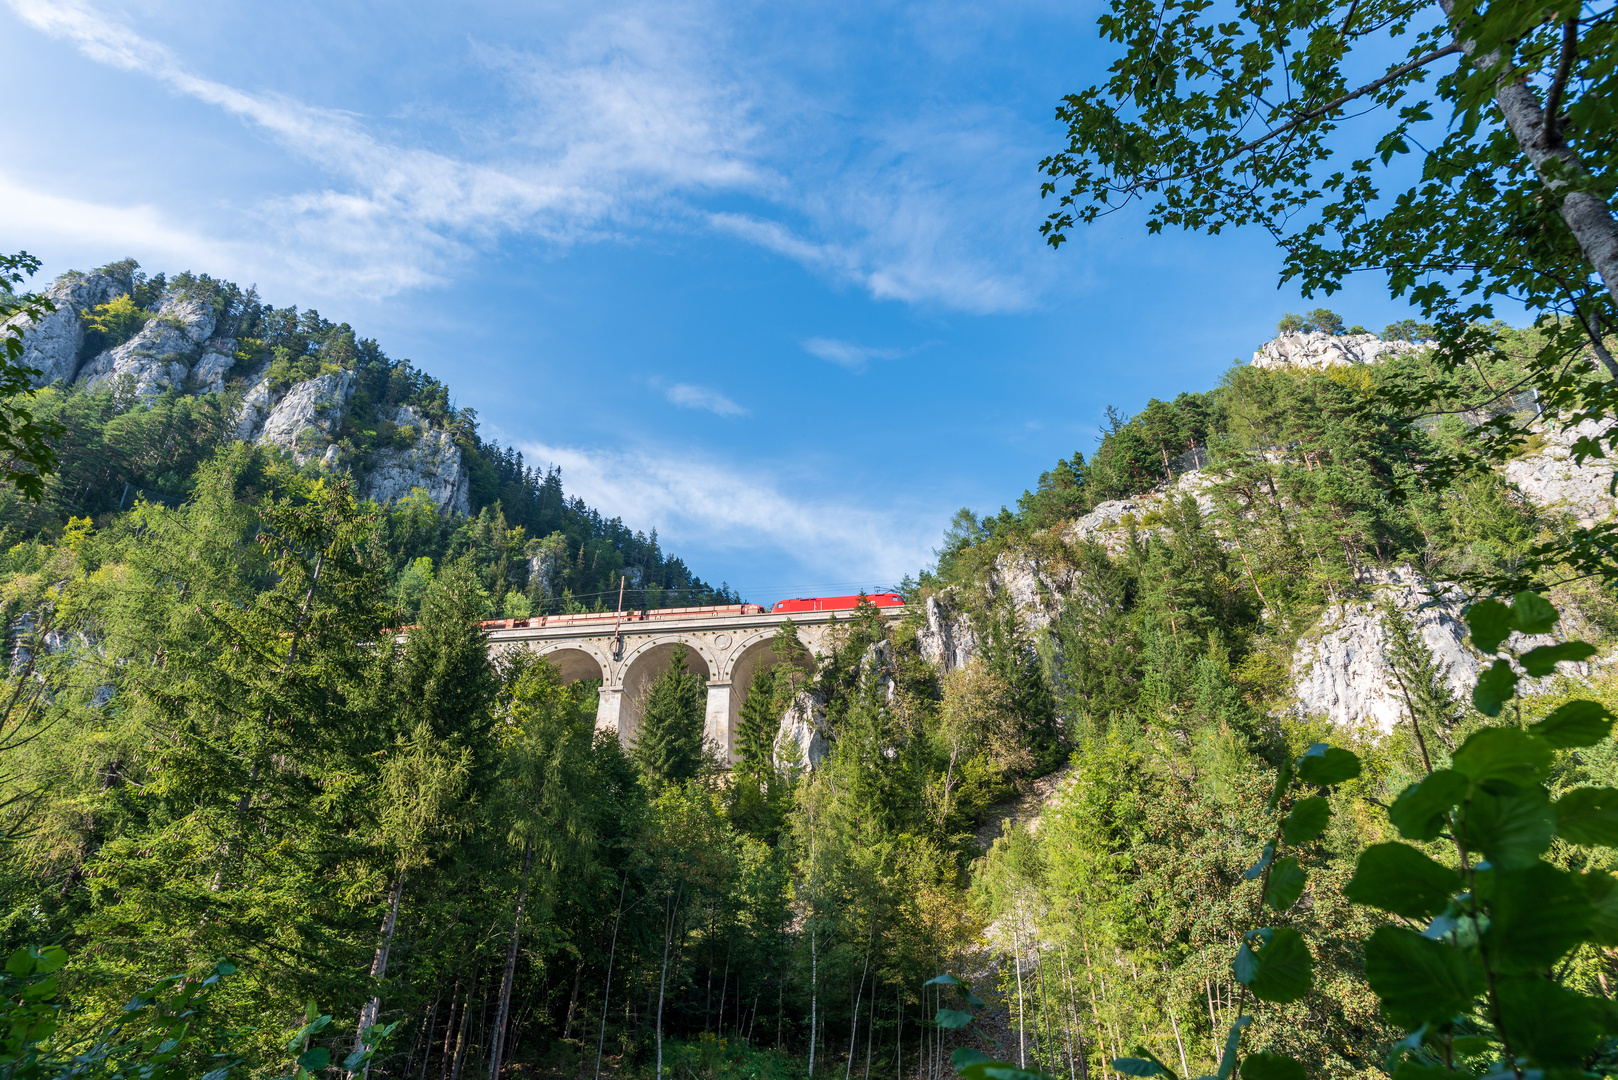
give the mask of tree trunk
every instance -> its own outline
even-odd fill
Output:
[[[811,925],[811,954],[812,960],[810,1041],[808,1059],[808,1075],[812,1078],[814,1073],[817,1025],[818,959],[816,928]]]
[[[1019,1068],[1026,1070],[1025,1020],[1023,981],[1021,969],[1020,940],[1018,935],[1014,930],[1013,934],[1014,944],[1014,966],[1016,975],[1018,1002]]]
[[[733,941],[727,941],[727,950],[722,979],[721,997],[717,1014],[717,1023],[716,1036],[722,1037],[725,1003],[727,999],[728,979],[728,973]]]
[[[497,1080],[502,1063],[505,1031],[508,1018],[526,899],[533,857],[533,845],[530,840],[525,846],[523,873],[516,904],[513,927],[504,966],[495,1019],[490,1057],[490,1080]]]
[[[452,1066],[455,1038],[457,1031],[458,1008],[465,1008],[460,996],[460,980],[457,981],[453,990],[449,1017],[447,1018],[440,1072],[440,1080],[448,1080]]]
[[[628,877],[627,867],[621,883],[620,893],[609,953],[609,965],[607,971],[598,1040],[598,1050],[595,1068],[595,1079],[599,1080],[601,1062],[604,1039],[605,1022],[610,1001],[610,993],[615,957],[616,941],[623,908],[623,903]]]
[[[656,1072],[657,1080],[662,1080],[663,1070],[663,1013],[670,946],[672,941],[675,918],[678,910],[678,900],[675,894],[669,894],[671,906],[667,911],[665,929],[665,940],[661,975],[658,993],[656,1017]],[[683,891],[683,882],[680,887]]]
[[[389,907],[382,924],[370,974],[373,987],[385,977],[391,944],[395,932],[402,893],[402,876],[394,882],[390,892]],[[362,1009],[356,1031],[355,1050],[362,1050],[364,1046],[364,1033],[377,1022],[380,1011],[380,996],[379,987]],[[370,1065],[367,1061],[364,1073],[368,1074]]]
[[[426,1080],[436,1029],[437,1012],[441,999],[441,983],[438,994],[435,998],[429,1017],[423,1065],[419,1080]]]
[[[1508,73],[1497,83],[1496,102],[1520,150],[1543,179],[1548,169],[1556,169],[1579,177],[1588,173],[1575,151],[1564,143],[1558,132],[1545,130],[1548,119],[1532,89]],[[1599,274],[1611,298],[1618,303],[1618,225],[1604,199],[1590,191],[1573,191],[1561,198],[1560,213],[1590,266]],[[1477,44],[1462,38],[1457,27],[1455,37],[1470,58]],[[1568,182],[1546,178],[1543,184],[1553,195]],[[1481,66],[1490,66],[1500,58],[1497,51],[1473,62]],[[1454,19],[1454,0],[1439,0],[1446,15]],[[1609,367],[1609,374],[1618,379],[1618,371]]]
[[[849,1080],[851,1074],[852,1058],[855,1049],[860,1006],[863,999],[863,991],[864,983],[868,973],[872,946],[874,939],[874,916],[869,928],[867,952],[865,956],[861,979],[857,989],[851,1025],[850,1042],[847,1061],[845,1068],[845,1080]]]
[[[872,1055],[874,1043],[874,1035],[876,1020],[878,982],[873,980],[873,987],[868,1024],[868,1035],[867,1054],[864,1073],[864,1080],[869,1080]]]
[[[1090,998],[1093,1015],[1098,1034],[1098,1042],[1102,1052],[1101,1059],[1104,1078],[1110,1077],[1106,1055],[1107,1039],[1097,999],[1093,964],[1088,947],[1086,936],[1080,928],[1081,945],[1085,954],[1087,979],[1090,983]]]
[[[561,1037],[563,1041],[567,1040],[575,1013],[585,963],[582,954],[576,966],[575,975],[571,990],[569,1004],[565,1019]]]

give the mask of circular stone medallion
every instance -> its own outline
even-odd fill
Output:
[[[728,647],[730,643],[730,637],[726,634],[720,633],[714,640],[717,647],[722,649]]]

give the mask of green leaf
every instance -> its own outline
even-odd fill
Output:
[[[1351,752],[1316,742],[1298,762],[1297,771],[1299,779],[1304,782],[1324,786],[1340,783],[1360,775],[1361,765],[1358,757]]]
[[[1485,654],[1492,654],[1498,651],[1499,645],[1510,635],[1512,610],[1499,601],[1490,599],[1472,605],[1466,612],[1464,617],[1470,629],[1473,647]]]
[[[1312,956],[1299,932],[1291,928],[1267,929],[1249,931],[1233,962],[1236,979],[1246,985],[1259,1000],[1285,1004],[1302,998],[1312,986]],[[1255,952],[1250,945],[1255,939],[1265,943]]]
[[[1553,757],[1552,748],[1542,740],[1515,727],[1495,727],[1474,732],[1453,755],[1452,767],[1475,783],[1498,779],[1520,785],[1532,783],[1549,768]]]
[[[1245,870],[1243,875],[1246,880],[1257,880],[1274,858],[1274,845],[1266,845],[1258,862]]]
[[[1485,888],[1490,922],[1482,937],[1493,965],[1502,972],[1526,974],[1548,968],[1584,940],[1596,915],[1582,881],[1565,871],[1541,862],[1521,871],[1497,870]]]
[[[299,1067],[314,1072],[325,1068],[330,1063],[331,1053],[329,1049],[322,1047],[317,1047],[306,1051],[297,1058]]]
[[[1594,746],[1606,738],[1610,732],[1614,719],[1613,714],[1605,707],[1593,701],[1575,700],[1563,704],[1537,723],[1530,725],[1529,731],[1553,747],[1563,749]]]
[[[1168,1066],[1149,1051],[1137,1047],[1135,1052],[1145,1057],[1117,1058],[1113,1059],[1113,1067],[1118,1071],[1127,1075],[1145,1077],[1162,1075],[1177,1079],[1177,1074]]]
[[[964,1066],[956,1071],[965,1080],[1051,1080],[1046,1074],[1024,1070],[1009,1062],[990,1060],[984,1060]]]
[[[1577,662],[1587,660],[1597,652],[1595,647],[1583,642],[1572,641],[1554,645],[1537,647],[1519,657],[1519,662],[1530,677],[1544,677],[1554,673],[1557,662]]]
[[[1343,891],[1351,901],[1414,919],[1428,918],[1445,910],[1452,895],[1462,887],[1462,879],[1456,871],[1443,866],[1415,848],[1399,842],[1390,842],[1370,846],[1360,855],[1354,876]]]
[[[1618,789],[1599,787],[1581,787],[1566,793],[1555,805],[1557,833],[1573,843],[1591,846],[1618,847]]]
[[[964,1028],[972,1022],[972,1013],[964,1010],[939,1009],[934,1020],[937,1026],[944,1029],[953,1030]]]
[[[1475,1074],[1463,1066],[1455,1070],[1450,1070],[1440,1063],[1426,1063],[1412,1059],[1404,1059],[1393,1072],[1393,1080],[1472,1080]]]
[[[1498,717],[1506,702],[1514,696],[1518,677],[1508,660],[1498,659],[1480,675],[1472,693],[1473,705],[1483,714],[1490,717]]]
[[[1590,926],[1591,937],[1600,944],[1610,948],[1618,944],[1618,879],[1604,870],[1593,870],[1581,876],[1592,911],[1592,920]]]
[[[24,977],[30,974],[34,969],[36,961],[30,949],[25,947],[14,951],[7,960],[6,970],[11,976]]]
[[[1217,1080],[1228,1080],[1235,1068],[1241,1033],[1252,1021],[1252,1016],[1243,1015],[1238,1017],[1228,1032],[1217,1072]]]
[[[52,945],[39,951],[35,971],[39,974],[48,974],[56,971],[65,965],[68,959],[68,954],[62,947]]]
[[[1289,1056],[1265,1052],[1250,1054],[1241,1061],[1241,1077],[1245,1080],[1307,1080],[1307,1074],[1303,1065]]]
[[[1267,882],[1263,902],[1278,912],[1284,912],[1293,906],[1301,895],[1306,883],[1306,874],[1295,857],[1288,857],[1276,861],[1271,868]]]
[[[1403,927],[1383,926],[1377,929],[1365,944],[1365,972],[1368,983],[1381,1001],[1384,1013],[1396,1024],[1411,1029],[1427,1022],[1444,1022],[1467,1010],[1475,997],[1483,991],[1484,972],[1475,950],[1462,950],[1427,938]]]
[[[1296,803],[1282,825],[1283,840],[1288,844],[1297,845],[1313,839],[1323,832],[1330,820],[1331,812],[1327,798],[1320,796],[1312,796]]]
[[[1282,798],[1295,776],[1295,765],[1290,757],[1283,760],[1267,802],[1267,809],[1273,813],[1278,807]]]
[[[1535,593],[1526,591],[1517,593],[1513,600],[1510,623],[1511,628],[1525,634],[1548,634],[1554,627],[1558,619],[1558,612],[1547,600]]]
[[[951,1054],[951,1065],[958,1071],[975,1064],[992,1061],[987,1055],[974,1048],[957,1048]]]
[[[1531,977],[1500,977],[1496,987],[1504,1034],[1517,1054],[1525,1054],[1542,1066],[1576,1066],[1583,1061],[1601,1034],[1600,1004],[1546,979]]]
[[[1448,812],[1465,797],[1470,783],[1465,776],[1452,770],[1437,770],[1419,783],[1406,788],[1389,809],[1389,820],[1407,840],[1430,841],[1440,835],[1446,825]]]
[[[926,981],[923,985],[927,986],[937,985],[958,986],[964,985],[957,978],[947,973],[945,973]]]
[[[1483,791],[1475,792],[1467,805],[1464,819],[1459,822],[1459,832],[1470,850],[1483,852],[1492,864],[1503,870],[1522,870],[1532,866],[1549,847],[1555,835],[1556,823],[1555,811],[1543,791],[1536,788],[1508,795],[1492,795]]]

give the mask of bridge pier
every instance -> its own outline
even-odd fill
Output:
[[[595,721],[596,730],[608,730],[622,737],[620,723],[623,692],[622,687],[603,684],[599,689],[598,708]]]
[[[730,729],[730,703],[732,686],[730,682],[709,681],[707,694],[704,730],[705,741],[718,745],[721,760],[729,764],[733,759],[732,733]]]

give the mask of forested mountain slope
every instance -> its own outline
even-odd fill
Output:
[[[595,731],[595,690],[522,653],[493,656],[479,623],[498,594],[539,602],[511,573],[548,478],[480,507],[476,461],[496,459],[437,385],[330,325],[228,299],[205,335],[189,289],[229,290],[206,282],[161,283],[161,299],[130,271],[130,304],[108,309],[116,282],[82,298],[97,320],[135,305],[137,326],[118,346],[77,345],[73,382],[44,392],[45,404],[84,433],[38,511],[14,502],[0,588],[11,658],[0,747],[0,933],[9,949],[61,947],[60,977],[13,972],[14,1003],[61,995],[60,1027],[39,1045],[60,1074],[80,1052],[141,1064],[170,1030],[154,1001],[185,991],[202,1003],[174,1053],[177,1075],[312,1076],[371,1049],[371,1077],[826,1077],[946,1080],[954,1049],[982,1050],[1052,1076],[1111,1078],[1113,1058],[1145,1049],[1186,1075],[1211,1074],[1244,1002],[1231,963],[1266,887],[1251,868],[1277,824],[1271,786],[1315,742],[1357,750],[1364,771],[1312,796],[1330,827],[1288,849],[1297,893],[1268,918],[1308,944],[1313,987],[1261,1012],[1243,1052],[1290,1052],[1313,1077],[1375,1077],[1399,1034],[1366,984],[1364,941],[1391,919],[1344,893],[1359,854],[1391,836],[1382,808],[1482,728],[1531,722],[1576,694],[1618,707],[1608,648],[1618,621],[1611,595],[1572,573],[1533,579],[1602,652],[1524,685],[1520,716],[1490,718],[1464,692],[1482,660],[1456,618],[1469,583],[1511,576],[1537,540],[1612,512],[1607,473],[1572,461],[1573,433],[1539,429],[1500,470],[1465,471],[1457,454],[1492,411],[1536,408],[1503,388],[1524,332],[1493,327],[1500,348],[1428,416],[1410,418],[1402,388],[1429,356],[1396,334],[1282,337],[1206,391],[1117,415],[1093,454],[1067,457],[999,515],[959,514],[896,627],[868,604],[837,625],[827,654],[814,658],[784,625],[744,696],[732,768],[705,747],[705,681],[676,656],[647,692],[635,744]],[[375,493],[385,462],[416,476],[450,476],[456,450],[476,517],[460,519],[420,492],[382,511],[329,479],[342,468]],[[1618,760],[1610,740],[1557,754],[1547,783],[1611,790]],[[1611,950],[1581,943],[1559,977],[1594,1000],[1618,975]],[[199,396],[184,387],[228,336],[258,366]],[[940,973],[969,977],[986,1002],[978,1030],[947,1029],[934,1019],[960,1001]],[[1044,793],[1038,828],[984,829],[1010,801]],[[1559,867],[1612,868],[1607,849],[1557,841]],[[154,359],[143,343],[172,331],[191,345]],[[165,495],[116,508],[136,479]],[[401,642],[394,630],[406,605],[417,622]],[[619,553],[596,532],[579,550]]]
[[[60,467],[47,481],[45,501],[37,507],[7,490],[0,498],[0,548],[30,537],[58,537],[71,518],[89,518],[99,528],[141,498],[173,504],[193,494],[200,463],[235,440],[284,456],[308,475],[349,475],[360,493],[387,507],[396,586],[410,616],[431,573],[446,560],[470,551],[481,569],[491,615],[616,604],[619,577],[627,578],[628,602],[638,607],[733,601],[728,589],[709,587],[650,537],[564,496],[559,471],[531,469],[517,452],[480,439],[474,411],[453,407],[450,389],[405,361],[390,359],[376,342],[308,310],[268,306],[252,291],[196,273],[146,276],[131,259],[88,273],[69,273],[45,291],[57,309],[25,327],[23,363],[41,370],[40,416],[64,424]]]
[[[1536,544],[1614,517],[1611,463],[1576,460],[1577,441],[1602,429],[1592,420],[1570,430],[1536,424],[1500,469],[1456,468],[1475,427],[1502,412],[1532,418],[1533,397],[1513,393],[1515,356],[1534,349],[1533,333],[1494,326],[1497,351],[1458,381],[1453,400],[1412,419],[1404,387],[1431,373],[1420,346],[1374,336],[1287,332],[1229,370],[1215,390],[1151,403],[1135,417],[1116,415],[1094,454],[1060,461],[1010,509],[982,518],[964,509],[953,524],[937,567],[915,583],[914,647],[953,684],[978,682],[998,639],[1019,631],[1041,658],[1071,765],[1031,831],[1013,822],[973,873],[990,925],[991,963],[976,967],[1000,986],[1028,1060],[1060,1074],[1087,1043],[1093,1076],[1112,1058],[1152,1053],[1186,1075],[1214,1073],[1226,1034],[1244,1009],[1230,959],[1258,911],[1254,861],[1270,834],[1265,799],[1278,766],[1318,741],[1354,748],[1366,764],[1362,777],[1332,792],[1332,830],[1297,854],[1310,884],[1290,912],[1264,913],[1271,926],[1297,928],[1314,957],[1314,989],[1294,1003],[1264,1007],[1243,1048],[1292,1054],[1312,1077],[1378,1076],[1398,1034],[1367,987],[1361,945],[1385,917],[1350,902],[1343,890],[1366,846],[1395,836],[1378,812],[1493,720],[1473,708],[1472,689],[1492,658],[1475,650],[1462,614],[1483,590],[1514,576]],[[1529,579],[1563,614],[1555,636],[1513,637],[1518,651],[1571,636],[1595,643],[1597,656],[1518,683],[1524,724],[1579,696],[1618,709],[1618,607],[1610,590],[1565,566]],[[1552,791],[1618,781],[1618,759],[1608,743],[1559,759]],[[1579,949],[1561,975],[1569,987],[1604,998],[1616,974],[1610,950]],[[1605,849],[1558,846],[1555,865],[1594,870],[1612,865]]]

